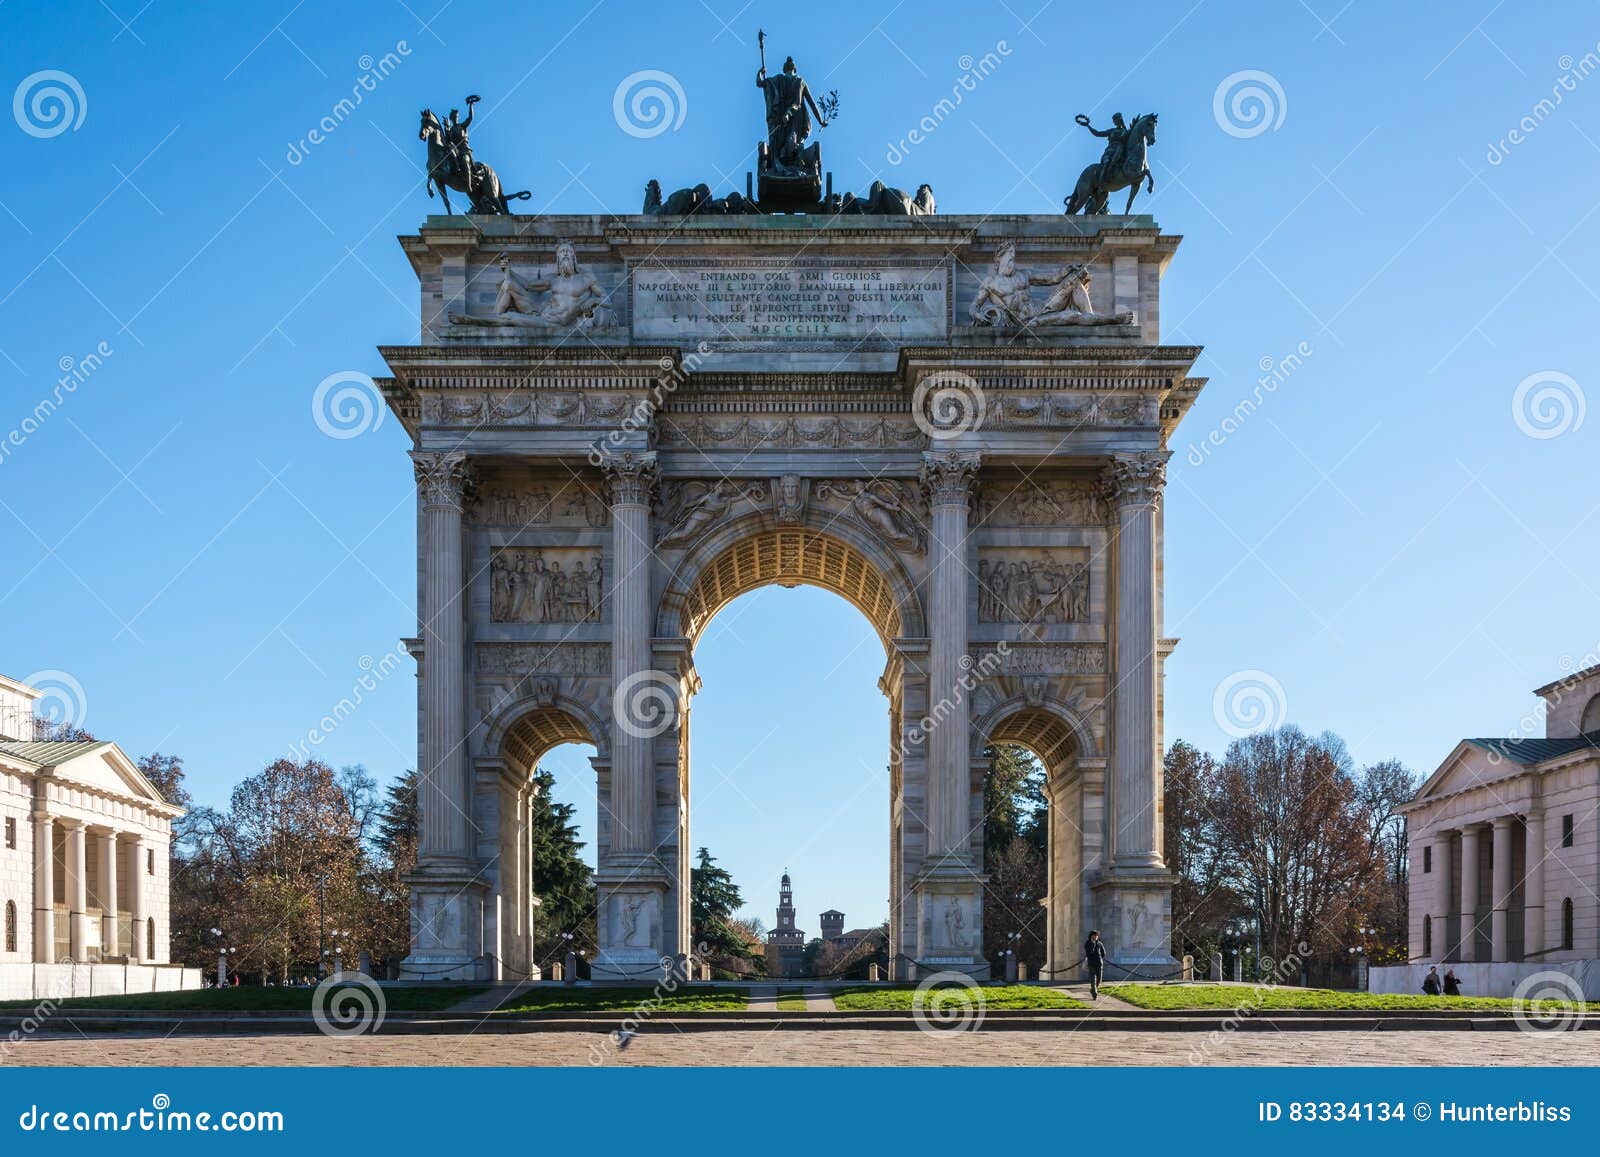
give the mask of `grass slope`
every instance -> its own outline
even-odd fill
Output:
[[[203,1012],[252,1011],[311,1011],[314,990],[306,988],[241,986],[226,988],[63,999],[53,1003],[63,1010],[125,1010]],[[384,987],[383,992],[388,1011],[436,1011],[446,1009],[484,991],[484,986],[441,985],[408,987]],[[35,1000],[0,1000],[0,1009],[32,1009],[42,1002]]]
[[[1281,987],[1256,989],[1250,986],[1135,984],[1108,985],[1103,990],[1109,995],[1145,1009],[1230,1009],[1238,1007],[1269,1010],[1288,1009],[1332,1010],[1509,1010],[1519,1003],[1507,998],[1475,997],[1431,997],[1421,994],[1381,994]],[[1542,1006],[1559,1007],[1561,1002],[1541,1001]]]
[[[807,1003],[803,994],[799,989],[794,991],[782,992],[777,997],[776,1006],[779,1011],[786,1012],[807,1012]]]
[[[1050,1009],[1087,1007],[1084,1003],[1054,989],[1020,985],[997,984],[981,986],[983,1006],[987,1009]],[[835,989],[834,1002],[838,1009],[848,1011],[911,1011],[916,986],[876,987]],[[952,987],[931,989],[929,1008],[953,1008],[957,1000],[966,1000],[966,989]]]

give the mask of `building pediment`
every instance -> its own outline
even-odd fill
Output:
[[[1408,812],[1422,809],[1427,805],[1468,791],[1516,778],[1527,772],[1526,764],[1508,758],[1497,750],[1483,746],[1481,740],[1463,739],[1403,809]]]
[[[153,810],[171,817],[182,814],[182,810],[172,806],[139,770],[137,766],[115,743],[86,744],[83,752],[65,757],[44,772],[56,779],[102,794],[134,799]]]

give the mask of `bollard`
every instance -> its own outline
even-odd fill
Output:
[[[371,954],[368,950],[363,950],[359,953],[358,962],[358,968],[363,975],[372,976],[372,959]]]
[[[1014,952],[1008,951],[1005,953],[1004,974],[1006,983],[1013,984],[1018,981],[1018,961]]]
[[[1236,982],[1242,982],[1243,978],[1243,959],[1242,954],[1236,953],[1233,959],[1233,980]]]
[[[1017,979],[1022,982],[1028,981],[1029,977],[1028,966],[1023,962],[1019,962],[1017,968]]]
[[[569,950],[566,955],[563,975],[567,984],[575,984],[578,978],[576,953]]]
[[[1194,966],[1195,962],[1192,954],[1185,954],[1182,958],[1182,966],[1181,979],[1185,981],[1194,981]]]
[[[1214,952],[1211,956],[1210,964],[1209,979],[1219,982],[1223,980],[1223,958],[1221,952]]]
[[[563,965],[559,962],[554,962],[549,967],[549,972],[548,979],[555,981],[561,981],[563,978]]]
[[[878,982],[880,979],[880,970],[879,965],[875,962],[871,962],[868,967],[868,978],[869,982]]]

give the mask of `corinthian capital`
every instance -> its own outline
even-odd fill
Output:
[[[463,508],[466,491],[470,482],[470,470],[467,454],[463,452],[418,451],[411,454],[418,486],[420,499],[424,507],[445,507],[459,512]]]
[[[649,506],[658,477],[655,451],[621,451],[602,454],[600,465],[608,485],[611,505],[635,504]]]
[[[1160,501],[1166,479],[1166,465],[1171,456],[1170,452],[1159,451],[1114,454],[1103,475],[1107,496],[1114,505],[1157,505]]]
[[[924,453],[920,479],[928,494],[932,505],[964,505],[970,502],[975,486],[977,473],[981,463],[981,455],[976,452],[930,451]]]

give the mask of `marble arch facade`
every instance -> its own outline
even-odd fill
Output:
[[[393,374],[377,383],[410,436],[418,499],[420,853],[413,891],[411,976],[513,978],[537,970],[529,949],[536,910],[526,853],[529,775],[550,745],[579,739],[597,748],[600,977],[647,980],[688,952],[688,730],[697,689],[693,641],[722,604],[757,585],[808,583],[838,592],[866,613],[884,642],[891,842],[890,923],[897,970],[984,969],[981,788],[988,742],[1022,742],[1049,767],[1052,805],[1050,967],[1066,969],[1090,923],[1105,932],[1116,964],[1158,973],[1171,967],[1169,878],[1161,854],[1161,681],[1162,499],[1169,438],[1203,384],[1189,373],[1199,349],[1160,344],[1160,282],[1178,242],[1145,217],[937,217],[828,220],[530,216],[432,219],[401,243],[420,281],[420,342],[381,349]],[[1069,325],[996,326],[974,316],[1006,248],[1025,272],[1088,266],[1100,310]],[[563,326],[544,314],[493,314],[501,260],[535,282],[565,239],[609,308]],[[954,388],[974,419],[950,425],[936,403]]]

